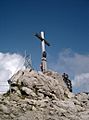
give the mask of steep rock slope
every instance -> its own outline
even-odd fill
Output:
[[[22,71],[18,71],[9,81],[10,86],[10,90],[4,95],[0,97],[0,120],[89,120],[89,94],[87,93],[82,93],[74,95],[74,94],[69,91],[61,75],[55,72],[51,71],[49,71],[44,74],[41,72],[37,72],[33,70],[25,69],[27,70]]]

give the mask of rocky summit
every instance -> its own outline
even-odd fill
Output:
[[[62,75],[56,72],[50,71],[47,72],[43,74],[43,73],[39,71],[39,72],[33,70],[27,69],[25,70],[21,70],[16,73],[8,82],[10,86],[10,87],[9,91],[5,94],[4,95],[0,95],[0,120],[89,120],[89,93],[81,93],[75,94],[71,92],[70,91],[67,85],[63,79]]]

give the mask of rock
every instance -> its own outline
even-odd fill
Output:
[[[77,100],[82,101],[80,102],[87,101],[89,100],[89,96],[85,93],[80,93],[75,96]]]
[[[23,91],[25,95],[25,92],[27,96],[28,95],[32,97],[35,97],[36,95],[32,90],[26,87],[22,87],[21,89],[22,93]]]
[[[7,93],[4,95],[0,96],[0,120],[89,120],[89,94],[87,93],[83,93],[75,94],[69,91],[68,87],[63,80],[62,75],[56,72],[52,71],[45,72],[44,74],[41,72],[34,71],[34,70],[27,69],[22,71],[23,70],[18,71],[10,80],[11,80],[10,86],[11,84],[11,91]]]
[[[5,105],[1,104],[0,107],[0,111],[6,114],[9,114],[10,113],[10,109]]]
[[[65,91],[66,96],[71,99],[72,98],[74,98],[74,94],[68,91]]]
[[[17,119],[20,120],[26,120],[28,119],[24,116],[21,116]],[[30,119],[29,118],[29,120],[30,120]]]
[[[16,116],[11,113],[10,115],[11,119],[14,119]]]

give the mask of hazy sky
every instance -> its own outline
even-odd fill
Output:
[[[48,47],[47,46],[49,67],[55,68],[55,70],[63,72],[67,72],[72,76],[76,74],[75,70],[79,71],[79,75],[85,73],[89,73],[89,70],[86,70],[85,66],[82,67],[82,71],[81,73],[79,69],[81,65],[87,63],[88,59],[89,61],[89,0],[0,0],[0,51],[3,53],[8,53],[6,52],[12,53],[16,53],[23,54],[26,49],[28,53],[32,55],[32,59],[33,65],[35,69],[39,69],[40,60],[41,54],[41,49],[40,42],[37,38],[33,36],[33,33],[43,31],[45,31],[46,35],[46,39],[48,40],[52,47]],[[69,61],[64,61],[66,63],[63,63],[64,58],[66,60],[66,56],[69,60]],[[70,57],[71,59],[72,57],[71,65],[69,65],[70,61]],[[78,68],[73,66],[76,65],[74,66],[80,65]],[[78,55],[79,59],[76,58],[76,55]],[[84,59],[82,61],[81,55]],[[68,52],[64,54],[65,50],[66,51]],[[87,56],[87,60],[85,59]],[[61,56],[62,58],[59,57]],[[73,68],[72,70],[70,69]]]

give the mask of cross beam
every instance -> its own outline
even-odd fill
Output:
[[[47,42],[48,41],[43,38],[42,37],[40,34],[37,33],[34,35],[42,41],[44,40],[45,44],[49,46],[51,45]]]

